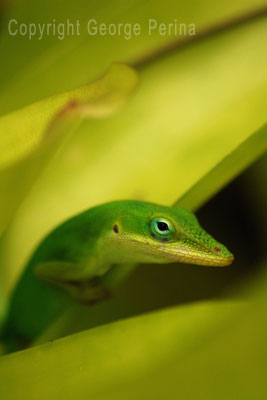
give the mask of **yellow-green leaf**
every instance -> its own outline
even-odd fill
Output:
[[[107,117],[114,113],[126,100],[136,85],[137,81],[136,73],[129,67],[119,64],[114,64],[104,76],[93,83],[81,88],[39,102],[25,108],[6,115],[0,118],[0,189],[1,193],[0,202],[0,236],[18,206],[46,165],[67,139],[83,118],[95,119]]]

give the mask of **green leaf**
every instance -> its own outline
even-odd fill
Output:
[[[202,205],[213,195],[224,186],[232,179],[241,172],[267,150],[267,125],[264,125],[261,129],[252,135],[229,154],[204,176],[177,201],[176,205],[181,207],[185,206],[189,209],[194,210],[198,208]]]
[[[0,204],[0,236],[18,206],[30,189],[47,164],[66,141],[83,118],[96,119],[110,116],[124,103],[136,85],[137,81],[136,73],[130,68],[121,64],[114,64],[102,78],[87,86],[42,101],[15,112],[0,117],[0,132],[5,133],[0,136],[0,189],[1,193]]]

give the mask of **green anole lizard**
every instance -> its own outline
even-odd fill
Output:
[[[48,325],[58,317],[73,300],[87,304],[92,304],[102,300],[109,295],[109,290],[103,286],[103,279],[114,267],[124,269],[126,264],[143,263],[171,263],[178,262],[196,264],[208,266],[223,266],[230,265],[233,261],[234,257],[223,245],[219,243],[201,228],[194,214],[183,208],[162,206],[150,203],[138,201],[115,201],[92,208],[68,220],[56,228],[42,241],[33,254],[16,286],[11,299],[9,310],[2,334],[2,338],[7,351],[13,351],[24,347],[40,335]]]

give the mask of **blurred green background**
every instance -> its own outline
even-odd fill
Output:
[[[22,0],[6,2],[1,10],[0,139],[0,284],[1,313],[3,318],[8,306],[8,298],[30,254],[46,233],[69,216],[101,202],[129,198],[151,201],[169,205],[177,203],[196,211],[202,226],[234,253],[236,260],[231,267],[222,269],[180,265],[141,265],[117,290],[112,301],[90,308],[74,305],[37,340],[38,347],[0,358],[0,396],[5,399],[16,399],[26,396],[30,399],[84,398],[103,399],[137,398],[236,399],[265,399],[267,395],[266,382],[266,303],[266,239],[267,229],[266,148],[267,144],[266,105],[267,98],[266,5],[261,1],[228,1],[216,4],[210,1],[122,1],[45,1]],[[80,21],[80,36],[67,36],[62,40],[48,34],[41,39],[7,33],[11,18],[23,23],[60,23]],[[89,36],[85,28],[90,17],[105,23],[141,23],[142,33],[127,40],[122,36]],[[149,36],[147,26],[150,17],[161,23],[196,24],[196,37],[153,34]],[[81,103],[79,116],[59,118],[59,123],[52,125],[59,110],[75,98]],[[122,65],[100,79],[113,62],[125,63],[135,70]]]

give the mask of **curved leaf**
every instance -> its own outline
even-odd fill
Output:
[[[102,78],[87,86],[41,101],[23,109],[4,116],[0,118],[0,132],[5,133],[0,136],[0,189],[1,193],[0,202],[0,236],[18,206],[46,165],[67,139],[83,118],[99,118],[108,117],[118,109],[126,100],[136,85],[137,81],[136,73],[129,67],[119,64],[114,64]]]

